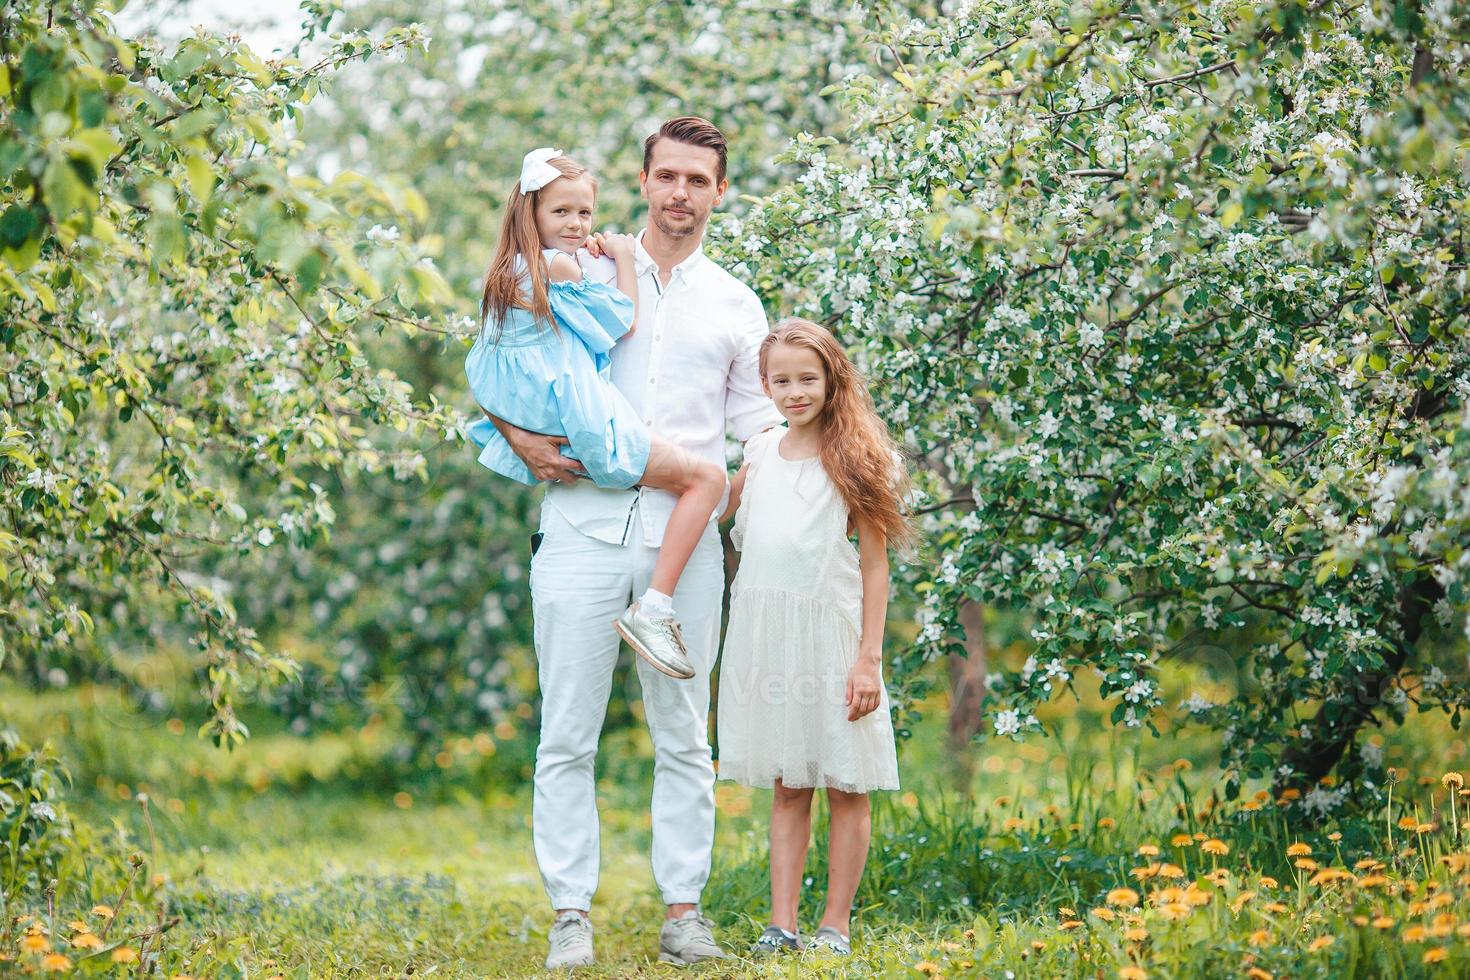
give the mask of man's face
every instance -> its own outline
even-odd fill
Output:
[[[544,248],[555,248],[572,254],[585,243],[591,229],[595,200],[594,186],[589,180],[558,177],[539,191],[534,214],[539,238]]]
[[[720,203],[729,182],[717,179],[718,154],[712,149],[663,138],[654,145],[649,169],[639,174],[642,193],[649,203],[650,222],[671,239],[702,235],[713,208]]]

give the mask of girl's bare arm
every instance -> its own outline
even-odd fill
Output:
[[[748,468],[747,464],[743,464],[730,481],[728,504],[724,512],[718,517],[717,522],[722,523],[734,515],[739,506]]]
[[[882,687],[882,645],[890,582],[886,537],[883,532],[865,521],[857,521],[862,587],[862,624],[857,661],[850,672],[847,685],[847,703],[849,707],[849,720],[856,720],[876,709],[881,701]]]

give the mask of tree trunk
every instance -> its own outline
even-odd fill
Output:
[[[968,790],[973,774],[974,755],[970,747],[971,741],[983,725],[982,703],[985,695],[985,679],[988,663],[983,624],[983,606],[977,603],[966,603],[959,612],[959,621],[965,633],[966,656],[952,655],[947,659],[951,686],[951,705],[948,723],[947,754],[951,777],[957,789],[963,792]]]
[[[1400,593],[1398,624],[1403,637],[1387,657],[1382,668],[1364,673],[1353,687],[1349,703],[1324,705],[1307,724],[1311,732],[1309,736],[1287,747],[1282,761],[1292,769],[1292,775],[1275,781],[1274,791],[1277,795],[1288,787],[1305,792],[1333,770],[1353,741],[1359,729],[1373,718],[1385,692],[1406,664],[1422,633],[1422,621],[1438,600],[1444,596],[1444,589],[1433,577],[1425,576]]]

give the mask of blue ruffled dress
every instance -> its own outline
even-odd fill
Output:
[[[548,283],[550,305],[559,329],[537,320],[529,311],[517,308],[506,311],[498,340],[488,318],[464,363],[470,388],[478,404],[495,416],[526,430],[565,437],[570,441],[560,451],[577,459],[599,487],[625,489],[637,483],[647,467],[651,442],[648,428],[610,378],[610,350],[633,325],[634,302],[612,286],[586,279]],[[479,462],[497,473],[532,486],[538,482],[493,424],[483,416],[468,427],[469,437],[480,447]],[[542,254],[547,263],[557,252],[548,248]]]

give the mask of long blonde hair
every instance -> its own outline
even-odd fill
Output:
[[[518,180],[508,197],[495,255],[485,275],[480,309],[482,323],[493,319],[497,339],[507,311],[513,308],[527,309],[538,320],[555,324],[549,301],[547,270],[540,260],[542,245],[536,226],[535,216],[540,190],[522,193]],[[596,191],[596,179],[587,168],[566,157],[554,157],[547,162],[569,180],[588,178]],[[529,301],[524,294],[515,260],[518,254],[524,258],[529,284]]]
[[[769,353],[778,343],[815,352],[826,374],[826,400],[817,422],[821,436],[820,462],[847,506],[854,525],[865,521],[881,531],[890,547],[903,547],[913,542],[914,528],[901,506],[910,484],[902,454],[875,409],[864,378],[829,330],[809,320],[794,317],[781,320],[764,339],[759,350],[759,374],[766,379]]]

